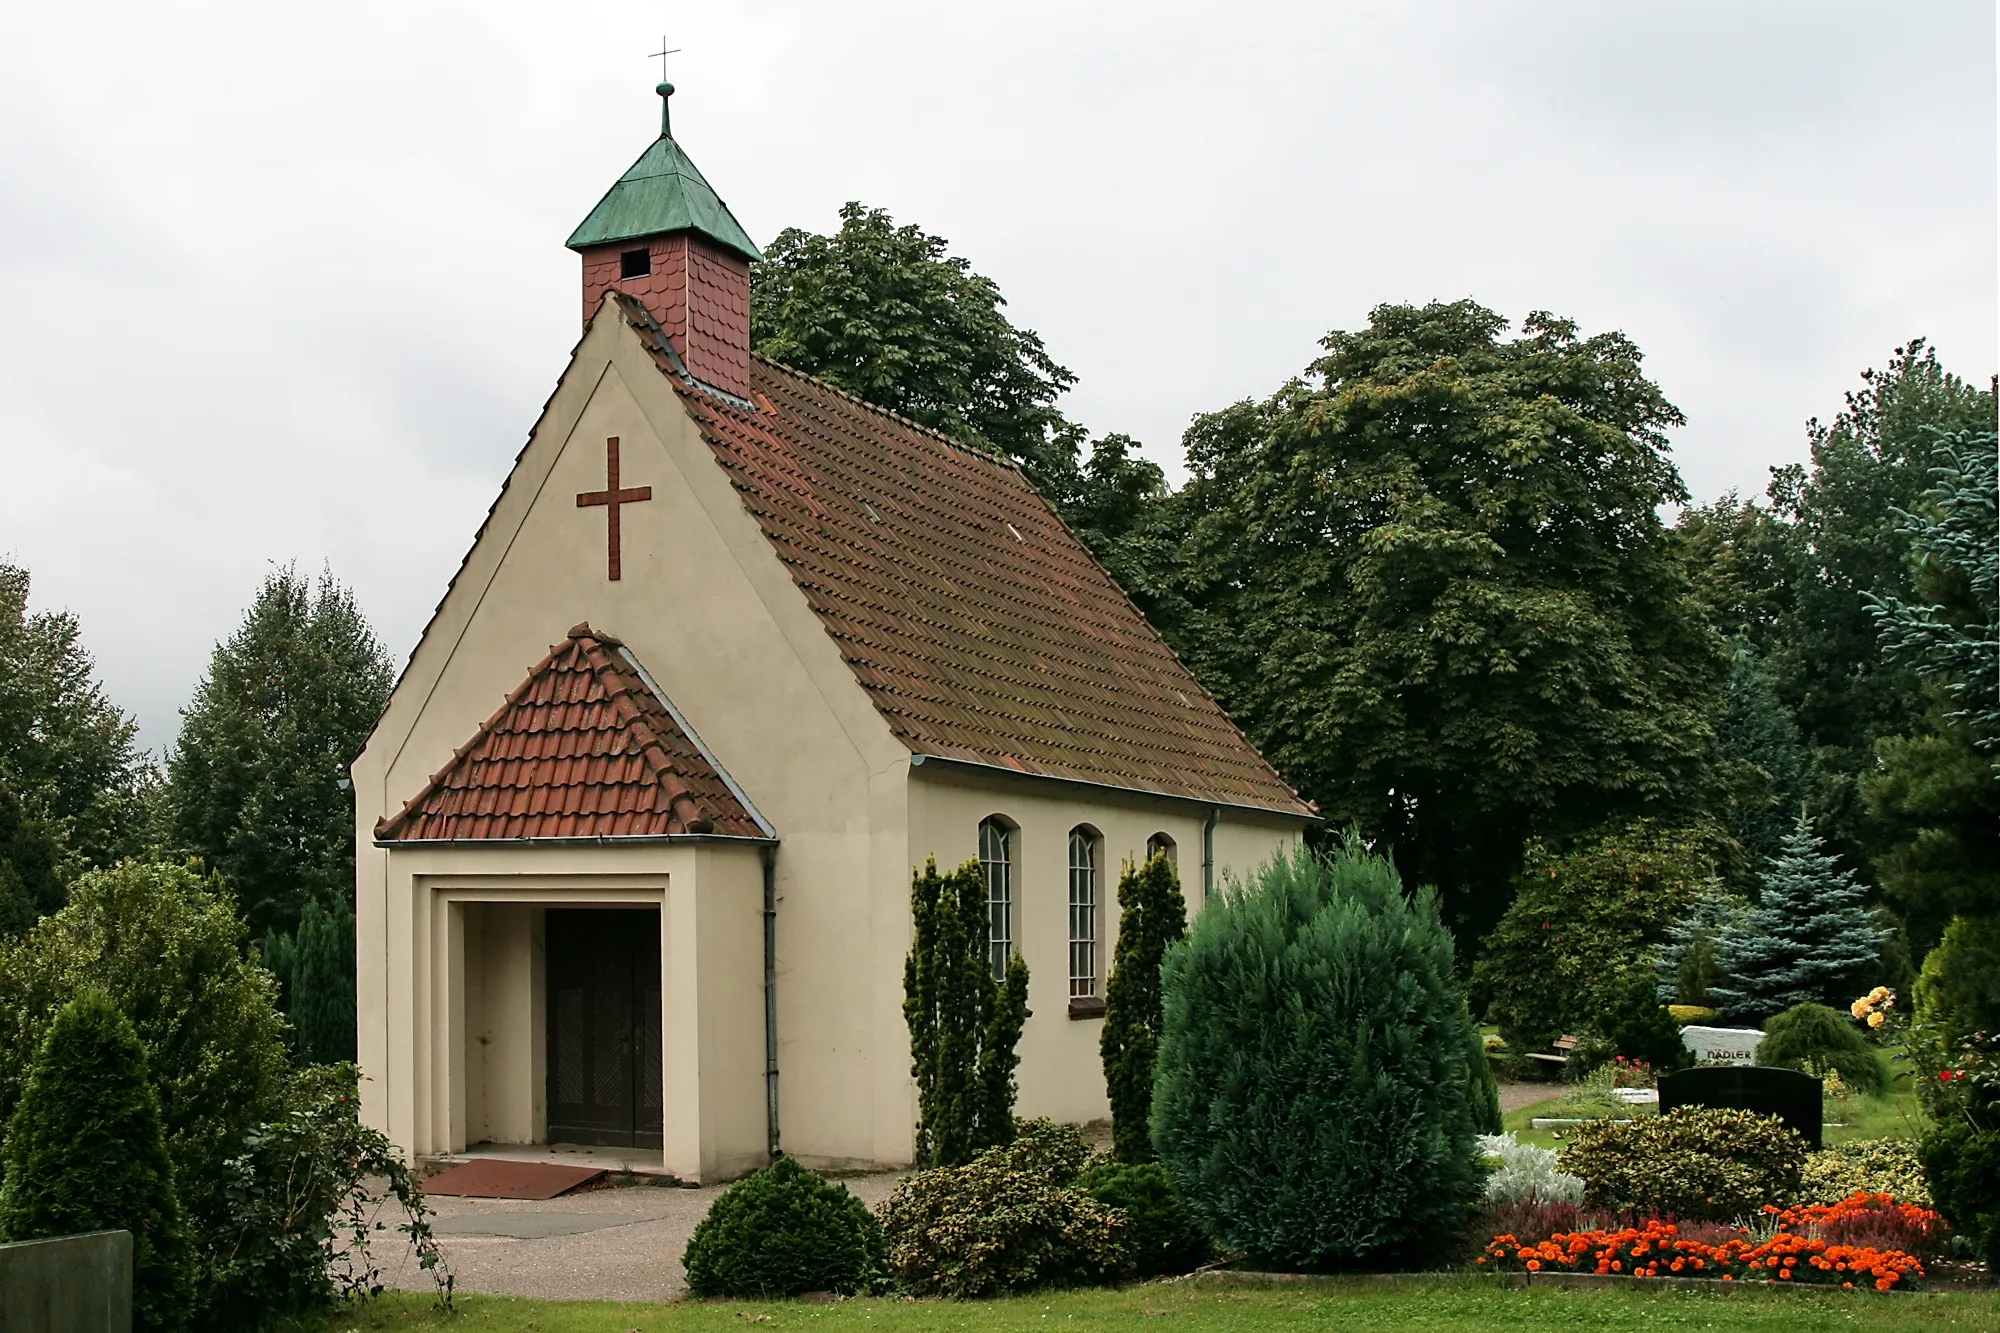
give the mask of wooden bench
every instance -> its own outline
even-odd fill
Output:
[[[1580,1042],[1580,1038],[1573,1035],[1564,1035],[1553,1043],[1554,1051],[1550,1053],[1527,1052],[1527,1059],[1545,1062],[1561,1068],[1567,1066]]]

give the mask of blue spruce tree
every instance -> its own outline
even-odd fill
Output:
[[[1726,931],[1717,942],[1715,963],[1721,979],[1709,985],[1709,994],[1724,1017],[1757,1021],[1804,1002],[1844,1007],[1877,959],[1883,936],[1862,904],[1864,888],[1828,854],[1803,813],[1764,876],[1761,899],[1740,927]]]

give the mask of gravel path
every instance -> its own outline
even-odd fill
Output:
[[[680,1258],[692,1230],[725,1186],[693,1188],[635,1186],[584,1191],[544,1202],[435,1196],[431,1198],[442,1249],[459,1290],[541,1298],[663,1301],[678,1299],[687,1291]],[[900,1172],[844,1178],[847,1187],[872,1207],[888,1195],[902,1178]],[[406,1252],[396,1263],[385,1263],[385,1282],[392,1287],[429,1291],[432,1281]]]
[[[692,1230],[726,1186],[687,1188],[642,1185],[588,1190],[544,1202],[434,1196],[430,1199],[442,1248],[459,1290],[540,1298],[663,1301],[679,1299],[687,1291],[680,1258]],[[1499,1090],[1503,1113],[1560,1096],[1560,1084],[1502,1083]],[[904,1178],[900,1172],[843,1177],[846,1187],[873,1208]],[[384,1265],[387,1285],[417,1291],[431,1290],[431,1280],[407,1253]]]

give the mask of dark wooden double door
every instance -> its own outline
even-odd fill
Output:
[[[550,1141],[658,1149],[663,1142],[660,920],[658,910],[550,910],[546,914],[548,1137]]]

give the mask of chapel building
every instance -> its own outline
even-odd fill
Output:
[[[751,240],[668,131],[663,131],[568,239],[581,258],[583,336],[351,772],[356,803],[359,1048],[365,1120],[417,1157],[491,1144],[585,1143],[658,1150],[661,1169],[690,1182],[731,1179],[784,1152],[820,1169],[907,1165],[917,1106],[901,1004],[912,870],[979,859],[986,875],[995,967],[1019,950],[1031,968],[1030,1017],[1020,1043],[1018,1113],[1080,1123],[1109,1114],[1098,1048],[1121,862],[1163,849],[1176,859],[1190,903],[1295,842],[1315,816],[1249,743],[1012,461],[947,438],[754,353],[750,344]]]

